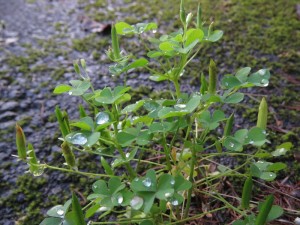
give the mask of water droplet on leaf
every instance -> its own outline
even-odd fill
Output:
[[[141,197],[137,196],[136,196],[131,200],[130,205],[133,209],[138,210],[143,206],[144,201]]]
[[[172,194],[167,192],[166,194],[165,192],[165,197],[168,198],[172,196]]]
[[[155,34],[157,31],[158,30],[154,30],[151,32]]]
[[[57,212],[58,215],[61,216],[64,214],[64,210],[60,209],[58,209]]]
[[[126,153],[126,158],[129,158],[130,157],[130,153]]]
[[[230,142],[229,145],[232,149],[234,147],[234,143]]]
[[[250,139],[249,144],[253,144],[254,142],[255,141],[251,140]]]
[[[186,107],[186,105],[184,104],[179,104],[175,105],[175,106],[182,109]]]
[[[104,112],[101,112],[97,114],[95,119],[97,124],[99,125],[104,124],[108,122],[110,118],[109,119],[109,114],[108,114]]]
[[[262,76],[264,76],[266,71],[263,69],[261,69],[257,72]]]
[[[173,199],[172,201],[171,199],[171,204],[174,206],[178,206],[179,204],[178,200],[177,199]]]
[[[71,95],[74,93],[71,91],[69,91],[68,94]]]
[[[173,186],[175,184],[175,180],[172,178],[170,182],[171,185]]]
[[[87,143],[87,138],[81,133],[76,133],[76,134],[72,136],[70,142],[73,144],[83,145]]]
[[[147,178],[144,179],[143,182],[142,182],[145,187],[150,187],[152,184],[151,179],[147,177]]]

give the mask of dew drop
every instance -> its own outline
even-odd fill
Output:
[[[157,30],[153,30],[152,33],[155,33],[153,34],[157,33]]]
[[[68,94],[71,95],[74,93],[71,91],[69,91]]]
[[[144,179],[143,182],[142,182],[145,187],[150,187],[152,184],[151,179],[147,177],[147,178]]]
[[[229,145],[232,149],[234,147],[234,143],[230,142]]]
[[[225,82],[225,86],[228,86],[229,85],[228,82]]]
[[[251,140],[250,139],[249,144],[253,144],[254,142],[255,141]]]
[[[39,168],[35,170],[32,172],[33,176],[41,176],[44,172],[44,168],[39,167]]]
[[[172,178],[170,182],[171,185],[173,186],[175,184],[175,180]]]
[[[73,145],[74,144],[83,145],[87,143],[87,138],[81,133],[75,133],[77,134],[73,135],[70,141]]]
[[[98,187],[95,183],[93,186],[94,189],[97,189]]]
[[[281,153],[285,153],[286,149],[285,148],[281,148],[277,150],[279,151],[277,152]]]
[[[98,211],[101,212],[109,210],[109,209],[110,208],[106,207],[103,206],[99,208]]]
[[[140,179],[136,177],[134,180],[136,182]]]
[[[186,105],[184,104],[179,104],[175,105],[175,106],[182,109],[186,107]]]
[[[267,86],[269,85],[269,81],[266,79],[262,79],[261,82],[262,86],[266,87]]]
[[[273,174],[269,174],[270,178],[271,177],[275,176]]]
[[[168,198],[172,196],[172,194],[167,192],[166,194],[165,192],[165,197]]]
[[[109,119],[109,114],[108,114],[104,112],[101,112],[97,114],[95,120],[98,125],[104,124],[108,122],[110,118]]]
[[[64,210],[60,209],[58,209],[57,212],[58,215],[61,216],[64,214]]]
[[[138,210],[143,206],[144,201],[141,197],[137,196],[136,196],[131,200],[130,205],[133,209]]]
[[[126,155],[126,158],[128,158],[130,157],[130,153],[126,153],[125,157]]]
[[[171,204],[174,206],[178,206],[179,204],[178,200],[177,199],[173,199],[172,201],[171,199]]]
[[[118,204],[122,204],[124,199],[121,193],[117,198],[117,202]]]
[[[263,69],[261,69],[257,72],[262,76],[266,75],[265,74],[265,70]]]

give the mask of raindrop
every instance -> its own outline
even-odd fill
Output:
[[[266,75],[265,74],[265,70],[263,69],[261,69],[257,72],[262,76]]]
[[[130,153],[126,153],[126,158],[129,158],[130,157]]]
[[[76,134],[72,136],[70,142],[73,144],[83,145],[87,143],[87,138],[81,133],[76,133]]]
[[[175,180],[172,178],[170,182],[171,185],[173,186],[175,184]]]
[[[178,200],[177,199],[173,199],[172,201],[171,199],[171,204],[174,206],[178,206],[179,204]]]
[[[232,149],[234,147],[234,143],[230,142],[229,145]]]
[[[271,177],[275,176],[273,174],[269,174],[270,178]]]
[[[133,209],[138,210],[143,206],[144,201],[141,197],[137,196],[136,196],[131,200],[130,205]]]
[[[93,186],[94,189],[97,189],[98,187],[95,183]]]
[[[165,197],[168,198],[172,196],[172,194],[167,192],[166,194],[165,192]]]
[[[71,95],[74,93],[71,91],[69,91],[68,94]]]
[[[150,187],[152,184],[151,179],[147,177],[147,178],[144,179],[143,182],[142,182],[145,187]]]
[[[182,109],[186,107],[186,105],[184,104],[179,104],[175,105],[175,106]]]
[[[155,34],[157,31],[158,30],[154,30],[151,32]]]
[[[108,114],[104,112],[101,112],[97,114],[95,119],[97,124],[99,125],[104,124],[108,122],[110,118],[109,119],[109,114]]]
[[[250,139],[249,144],[253,144],[254,142],[255,141],[251,140]]]
[[[110,208],[106,207],[103,206],[99,208],[98,211],[101,212],[109,210],[109,209]]]
[[[64,210],[60,209],[58,209],[57,212],[58,215],[61,216],[64,214]]]
[[[133,180],[137,182],[137,181],[140,179],[136,177],[136,178]]]
[[[261,82],[262,86],[264,86],[264,87],[268,86],[269,83],[267,79],[262,79]]]
[[[39,167],[39,168],[35,170],[32,172],[33,176],[41,176],[44,172],[44,168]]]
[[[122,204],[123,200],[124,200],[122,194],[119,194],[118,198],[117,196],[117,202],[118,204]]]

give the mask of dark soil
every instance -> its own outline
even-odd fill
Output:
[[[53,109],[58,105],[67,110],[73,120],[78,117],[77,109],[80,99],[64,95],[57,96],[51,93],[58,83],[66,83],[76,76],[73,70],[73,59],[86,58],[89,73],[98,89],[107,86],[115,86],[118,82],[109,75],[108,69],[109,61],[105,54],[110,44],[109,32],[101,31],[103,27],[117,21],[124,21],[129,23],[146,22],[157,22],[159,26],[158,34],[174,30],[179,25],[178,14],[179,3],[175,5],[173,0],[164,1],[96,0],[0,0],[0,174],[0,224],[7,225],[19,224],[32,225],[39,224],[50,207],[59,204],[63,204],[70,196],[71,190],[75,190],[87,196],[92,180],[76,176],[51,171],[47,171],[40,177],[34,177],[25,173],[28,168],[24,163],[19,163],[11,155],[16,153],[14,127],[17,121],[23,128],[28,140],[33,144],[41,161],[54,165],[59,165],[63,162],[57,138],[60,136]],[[264,89],[247,90],[250,96],[246,103],[241,104],[228,112],[235,111],[239,117],[237,121],[242,126],[252,126],[256,120],[258,103],[263,95],[267,97],[270,111],[269,122],[270,140],[273,147],[288,140],[294,144],[293,152],[289,153],[283,160],[289,162],[289,167],[280,179],[287,177],[287,183],[292,186],[299,185],[299,159],[294,157],[299,150],[300,118],[300,102],[299,98],[300,88],[300,23],[296,8],[297,0],[279,0],[275,1],[261,0],[232,0],[228,1],[205,0],[201,1],[205,18],[209,21],[215,20],[215,27],[224,30],[225,35],[219,43],[203,47],[199,55],[200,61],[196,60],[191,63],[191,68],[188,72],[190,79],[183,79],[183,91],[190,92],[199,88],[198,77],[201,72],[207,72],[209,58],[213,58],[218,65],[220,75],[232,73],[241,67],[249,66],[256,70],[269,67],[273,75],[269,87]],[[163,85],[158,85],[148,80],[148,74],[142,71],[130,73],[128,85],[135,87],[137,95],[155,95]],[[121,44],[127,51],[142,54],[136,40],[122,38]],[[88,156],[82,156],[79,167],[96,172],[100,172],[96,161],[91,163]],[[187,11],[195,11],[198,0],[186,1]]]

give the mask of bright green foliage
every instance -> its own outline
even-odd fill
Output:
[[[28,155],[33,159],[28,159],[22,134],[17,129],[17,141],[19,156],[29,164],[31,171],[42,168],[56,169],[90,177],[96,180],[91,188],[92,192],[87,198],[89,203],[82,209],[77,198],[73,193],[72,200],[65,204],[56,206],[48,211],[48,217],[41,224],[55,225],[68,224],[85,225],[85,219],[96,218],[100,221],[105,221],[110,213],[114,213],[120,224],[139,224],[143,225],[185,223],[190,220],[203,218],[205,214],[224,209],[231,210],[240,215],[242,219],[234,222],[235,225],[257,224],[262,225],[266,222],[278,218],[282,213],[280,206],[272,206],[274,197],[270,197],[261,205],[250,205],[253,183],[258,179],[269,181],[275,180],[277,172],[286,169],[286,164],[279,162],[271,162],[273,157],[278,157],[287,153],[292,147],[291,143],[285,143],[270,151],[265,150],[269,142],[266,130],[267,116],[267,106],[264,97],[259,108],[257,125],[248,129],[242,128],[243,124],[234,125],[234,114],[228,104],[237,104],[243,101],[246,94],[239,92],[241,88],[262,87],[269,85],[270,71],[265,68],[251,73],[251,67],[244,67],[231,74],[224,74],[216,67],[219,63],[211,59],[208,67],[208,77],[204,76],[204,71],[198,71],[200,83],[200,93],[183,93],[180,84],[182,77],[188,76],[187,70],[190,63],[195,60],[202,48],[221,39],[224,31],[214,29],[213,23],[206,25],[202,19],[202,10],[199,4],[196,19],[192,13],[186,14],[183,0],[180,4],[179,15],[182,25],[176,32],[155,35],[158,26],[154,23],[140,23],[133,25],[123,22],[116,23],[112,28],[112,47],[108,49],[107,56],[113,62],[108,71],[114,76],[124,79],[124,85],[115,87],[95,88],[88,75],[86,62],[82,59],[74,62],[74,68],[78,78],[70,81],[71,85],[59,84],[54,90],[54,94],[67,94],[81,97],[89,106],[89,110],[79,105],[80,117],[69,122],[68,115],[57,106],[55,112],[62,135],[62,151],[68,168],[63,168],[38,163],[32,150]],[[127,76],[135,69],[148,70],[151,81],[171,83],[172,87],[168,90],[171,98],[144,98],[132,103],[131,88],[126,83]],[[225,176],[246,177],[242,192],[241,207],[237,207],[222,196],[217,184],[223,182]],[[147,38],[143,43],[147,46],[144,56],[127,55],[119,48],[119,35],[137,36],[141,39]],[[94,154],[105,173],[89,173],[83,168],[76,168],[75,154]],[[211,202],[219,202],[210,206],[221,208],[199,207],[199,213],[193,216],[189,215],[194,197]],[[217,157],[238,156],[243,158],[242,163],[232,168],[220,162]],[[257,217],[254,213],[253,207],[261,209]],[[217,165],[216,171],[210,171],[211,165]],[[152,36],[142,34],[150,31],[154,32]]]

